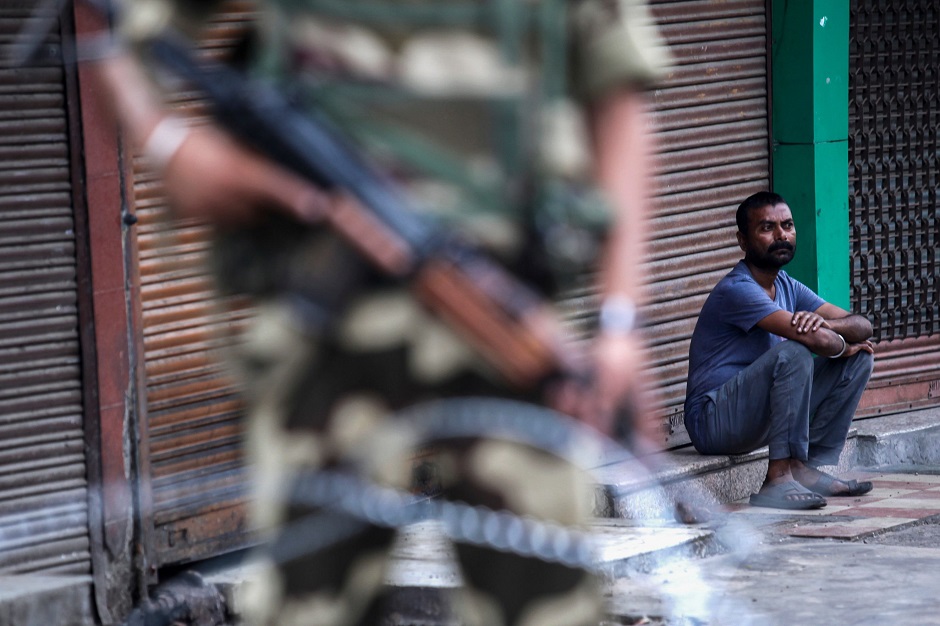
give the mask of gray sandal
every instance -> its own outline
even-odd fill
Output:
[[[828,503],[822,496],[804,487],[794,480],[766,486],[758,493],[751,495],[749,501],[752,506],[794,510],[808,510],[822,508]]]
[[[835,477],[824,472],[817,470],[820,474],[819,478],[812,486],[808,487],[810,490],[823,496],[840,497],[851,497],[863,495],[871,491],[874,488],[872,482],[868,481],[859,482],[855,479],[849,480],[842,480]],[[847,491],[839,491],[836,487],[836,483],[842,483],[846,485],[848,489]]]

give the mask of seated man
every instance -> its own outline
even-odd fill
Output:
[[[751,505],[796,509],[820,508],[826,505],[825,496],[857,496],[872,490],[871,482],[843,481],[819,470],[819,466],[836,464],[873,364],[872,326],[864,316],[854,315],[824,300],[780,269],[794,257],[796,234],[792,213],[783,198],[772,192],[760,192],[749,197],[737,208],[737,240],[745,256],[716,286],[703,306],[691,340],[690,367],[685,408],[685,424],[695,449],[704,454],[741,454],[769,445],[769,463],[766,478],[758,493],[751,496]]]

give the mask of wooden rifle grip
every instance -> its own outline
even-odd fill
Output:
[[[460,333],[513,385],[522,389],[531,389],[558,368],[558,359],[552,348],[548,345],[522,320],[513,318],[491,303],[485,294],[480,291],[469,278],[463,275],[458,267],[445,261],[430,260],[420,270],[414,280],[414,290],[421,301]]]
[[[477,284],[480,278],[468,275],[450,261],[431,258],[422,263],[412,282],[413,290],[420,301],[456,331],[513,385],[521,389],[531,389],[558,368],[559,360],[553,349],[525,321],[507,311]],[[406,242],[398,237],[355,198],[346,194],[340,194],[334,197],[328,210],[328,218],[332,226],[368,259],[388,275],[404,277],[413,269],[417,261]]]
[[[407,275],[415,263],[415,258],[407,243],[388,228],[369,210],[362,205],[357,199],[347,194],[338,194],[332,198],[327,214],[331,225],[364,256],[388,275],[401,277]]]

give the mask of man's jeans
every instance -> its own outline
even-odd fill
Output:
[[[698,418],[690,423],[689,433],[696,450],[704,454],[743,454],[768,444],[770,460],[791,458],[803,461],[812,466],[837,464],[858,403],[872,371],[873,358],[864,350],[848,358],[831,359],[813,356],[807,348],[797,341],[782,341],[719,388],[709,392]]]

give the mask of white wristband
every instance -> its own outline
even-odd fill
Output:
[[[598,319],[600,330],[604,332],[623,334],[631,332],[636,328],[637,316],[637,309],[635,303],[629,298],[620,295],[607,298],[601,306]]]
[[[828,357],[834,359],[836,358],[840,358],[845,352],[847,348],[847,343],[845,339],[842,335],[837,333],[837,335],[842,341],[842,348],[838,354]]]
[[[143,155],[156,167],[162,170],[166,168],[191,132],[189,126],[181,119],[172,115],[167,115],[160,120],[150,133],[144,143],[142,150]]]

